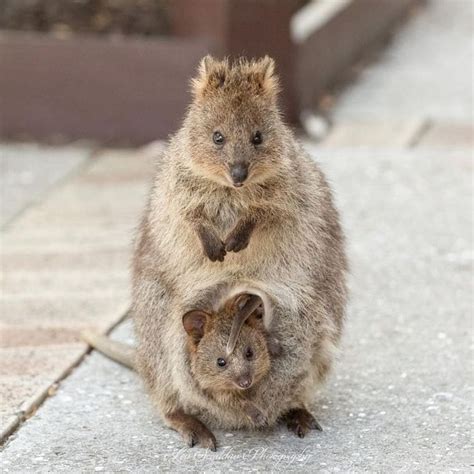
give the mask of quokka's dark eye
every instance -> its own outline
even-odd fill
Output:
[[[252,359],[254,354],[252,349],[249,347],[248,347],[245,352],[245,356],[247,360],[248,360]]]
[[[225,140],[225,139],[221,132],[217,131],[216,130],[213,134],[213,141],[216,145],[220,145],[224,144]]]
[[[259,145],[263,142],[263,138],[261,133],[260,131],[256,131],[253,136],[252,139],[252,144],[255,145]]]
[[[220,367],[225,367],[227,363],[225,359],[223,358],[218,358],[217,361],[217,365]]]

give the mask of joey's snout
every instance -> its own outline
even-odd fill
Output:
[[[230,168],[230,175],[234,186],[237,187],[241,187],[247,178],[248,176],[248,165],[241,163],[237,163],[239,164],[232,165]]]
[[[240,376],[236,379],[236,383],[239,388],[244,390],[250,388],[252,384],[252,378],[250,374],[247,374]]]

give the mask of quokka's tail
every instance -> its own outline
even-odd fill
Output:
[[[135,350],[132,346],[116,341],[112,340],[106,336],[90,331],[83,331],[81,334],[82,339],[94,349],[97,350],[112,360],[123,365],[132,370],[136,370],[135,359]]]

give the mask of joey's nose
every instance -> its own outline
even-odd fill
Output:
[[[240,388],[245,389],[249,388],[251,386],[252,382],[251,377],[247,375],[246,375],[238,378],[237,383]]]
[[[241,186],[246,179],[248,175],[248,170],[246,166],[241,165],[237,165],[232,167],[230,173],[234,186],[238,187]]]

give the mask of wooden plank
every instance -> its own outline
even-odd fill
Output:
[[[425,126],[425,121],[419,118],[399,120],[391,120],[380,122],[345,122],[337,123],[335,127],[331,130],[326,138],[322,141],[321,146],[327,148],[401,148],[408,147],[412,144],[413,140]]]

